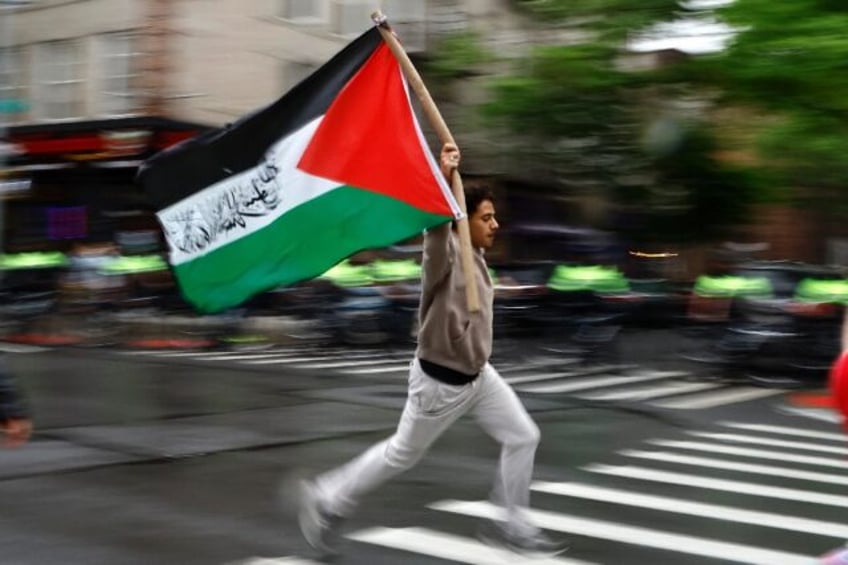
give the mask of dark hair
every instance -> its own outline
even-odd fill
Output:
[[[490,187],[483,185],[468,187],[464,191],[467,213],[469,217],[475,213],[482,202],[487,200],[494,203],[494,197]]]

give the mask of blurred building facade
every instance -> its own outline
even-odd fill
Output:
[[[498,59],[451,84],[431,85],[444,115],[465,154],[463,169],[468,178],[503,178],[506,174],[503,140],[481,126],[477,113],[468,110],[486,97],[485,82],[514,58],[526,55],[535,43],[579,44],[587,39],[579,30],[540,29],[517,14],[508,0],[0,0],[0,126],[4,142],[0,146],[0,164],[4,197],[2,249],[67,248],[79,241],[131,241],[150,248],[159,229],[132,180],[139,163],[153,153],[214,126],[219,127],[271,102],[319,66],[369,25],[371,12],[378,6],[387,14],[412,57],[425,57],[443,35],[472,28]],[[506,191],[521,198],[511,198],[503,213],[563,222],[606,214],[609,202],[561,193],[553,199],[547,186],[535,191],[524,181]],[[634,55],[625,62],[634,67],[667,64],[679,54],[665,50]],[[812,254],[794,247],[791,256],[800,259]]]
[[[503,0],[247,0],[0,0],[0,123],[4,132],[0,155],[6,187],[28,187],[28,191],[6,191],[3,249],[65,248],[80,240],[106,240],[123,231],[157,231],[132,180],[139,162],[155,152],[212,127],[221,126],[277,99],[370,25],[370,15],[379,3],[413,56],[423,54],[440,34],[464,29],[470,22],[496,33],[511,27],[510,3]]]

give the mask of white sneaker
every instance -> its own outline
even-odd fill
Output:
[[[336,546],[338,539],[338,532],[343,521],[342,517],[328,512],[323,508],[317,495],[316,487],[313,482],[304,480],[299,484],[299,499],[298,522],[302,535],[311,547],[323,555],[334,555],[338,553]]]
[[[567,551],[571,547],[567,540],[552,540],[540,530],[528,535],[519,535],[512,532],[498,521],[486,521],[481,526],[477,534],[479,539],[488,545],[498,547],[502,547],[516,553],[534,557],[554,557]]]

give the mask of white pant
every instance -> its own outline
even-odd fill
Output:
[[[408,397],[396,431],[391,437],[377,444],[346,464],[319,476],[316,480],[317,493],[328,512],[343,516],[350,514],[362,496],[394,476],[414,466],[437,438],[461,416],[470,412],[486,432],[501,444],[500,464],[493,492],[494,500],[506,508],[509,525],[517,532],[536,531],[526,519],[524,510],[529,506],[529,491],[535,452],[540,439],[539,430],[512,389],[488,362],[476,380],[466,385],[454,386],[442,383],[425,374],[415,358],[410,365]]]

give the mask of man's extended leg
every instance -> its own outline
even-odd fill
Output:
[[[546,538],[527,516],[535,452],[540,440],[540,431],[511,387],[502,378],[492,366],[487,364],[479,379],[481,388],[471,412],[485,431],[501,444],[500,462],[493,491],[495,501],[504,506],[507,512],[505,526],[493,525],[503,531],[499,534],[513,550],[554,554],[567,550],[567,544],[552,541]]]
[[[416,359],[411,365],[409,380],[409,394],[396,431],[391,437],[373,446],[359,456],[344,465],[318,476],[307,488],[311,489],[318,512],[330,517],[346,516],[351,513],[362,496],[394,476],[414,466],[438,437],[468,409],[477,387],[477,383],[461,386],[444,385],[423,373]],[[306,529],[302,523],[306,537],[312,543]],[[317,534],[311,537],[316,538],[321,534],[319,525]]]

